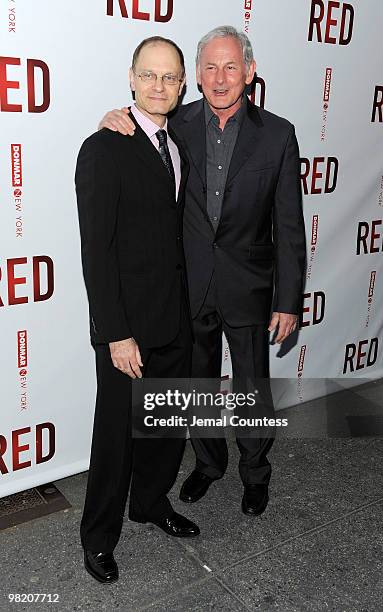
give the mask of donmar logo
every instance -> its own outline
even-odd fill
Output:
[[[19,188],[22,187],[22,149],[21,144],[11,144],[11,169],[12,176],[11,181],[13,189],[13,194],[12,198],[14,203],[16,216],[15,221],[15,228],[16,238],[22,238],[23,234],[22,202],[22,190]]]
[[[27,385],[27,367],[28,363],[27,348],[27,330],[22,330],[17,332],[18,363],[19,374],[20,394],[20,410],[27,410],[28,406]]]
[[[383,123],[383,86],[377,85],[375,89],[372,112],[371,122],[376,122]]]
[[[173,15],[173,0],[149,0],[152,7],[151,12],[140,10],[140,7],[142,10],[142,0],[116,0],[107,0],[106,13],[109,16],[114,16],[114,11],[115,5],[121,17],[147,21],[151,20],[157,22],[169,22]],[[128,10],[128,6],[129,4],[129,13]]]
[[[0,260],[0,307],[11,306],[23,304],[33,301],[34,302],[46,301],[52,297],[54,290],[54,266],[53,261],[49,256],[41,255],[32,257],[32,268],[23,268],[29,262],[27,257],[12,258],[6,260],[5,265],[2,265]],[[20,295],[22,285],[24,285],[24,295]],[[29,291],[32,295],[27,295]]]
[[[300,351],[298,362],[297,383],[297,397],[301,403],[302,402],[304,401],[304,397],[302,379],[303,375],[304,363],[306,351],[306,345],[302,345]]]
[[[312,230],[311,247],[315,247],[317,243],[318,232],[318,228],[319,216],[317,215],[313,215],[312,222]]]
[[[380,179],[380,183],[378,197],[378,205],[382,207],[383,205],[383,174]]]
[[[11,152],[12,174],[12,187],[22,187],[22,167],[21,148],[21,144],[11,144]]]
[[[330,193],[334,192],[336,187],[339,167],[339,160],[335,157],[314,157],[312,161],[307,158],[300,158],[301,168],[300,175],[302,182],[303,191],[305,195],[312,194]]]
[[[332,68],[327,67],[326,70],[325,77],[323,98],[322,113],[321,141],[325,141],[326,130],[327,116],[329,104],[330,94],[331,81],[332,77]]]
[[[383,224],[383,219],[377,219],[370,222],[362,221],[358,223],[357,239],[356,255],[377,253],[383,251],[383,232],[382,228]]]
[[[323,101],[328,103],[330,96],[330,90],[332,74],[332,68],[326,68],[325,84],[324,89]]]
[[[370,277],[370,282],[368,296],[371,299],[373,297],[374,293],[375,282],[376,276],[376,271],[372,271]]]
[[[251,18],[252,4],[252,0],[244,0],[244,30],[247,35],[249,32],[249,27]]]
[[[26,368],[28,364],[27,363],[27,330],[17,331],[18,347],[18,368]]]
[[[298,377],[302,377],[304,367],[304,363],[306,351],[306,345],[302,345],[300,351],[298,363]]]
[[[366,329],[368,327],[370,320],[371,313],[373,301],[374,292],[376,276],[376,271],[371,271],[370,275],[369,288],[368,287],[367,313],[365,325]]]
[[[11,33],[16,33],[16,13],[15,0],[9,0],[8,15],[8,32]]]
[[[307,268],[306,275],[307,280],[311,278],[312,271],[315,255],[316,247],[318,239],[318,235],[319,215],[315,214],[312,218],[311,244],[311,249],[310,258],[307,264]]]
[[[0,112],[22,112],[23,108],[22,103],[11,103],[8,98],[9,90],[22,90],[27,92],[27,106],[28,112],[35,113],[42,113],[46,111],[50,104],[50,75],[48,66],[44,61],[37,59],[26,59],[26,83],[22,83],[18,80],[11,80],[8,74],[8,69],[13,66],[21,66],[21,58],[0,56]],[[39,78],[36,79],[36,72],[40,72]],[[36,80],[39,84],[39,90],[37,90]],[[40,104],[35,101],[39,98]]]
[[[320,43],[324,42],[330,44],[348,45],[352,38],[354,19],[354,10],[351,4],[332,0],[312,0],[309,22],[308,41],[316,41]]]

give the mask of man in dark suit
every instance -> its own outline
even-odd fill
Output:
[[[193,377],[220,377],[222,330],[227,338],[231,355],[234,381],[244,381],[248,389],[269,378],[269,332],[276,330],[276,342],[281,344],[296,327],[301,298],[305,256],[305,239],[299,176],[299,153],[293,125],[286,120],[250,103],[244,91],[254,78],[255,66],[251,45],[246,35],[229,26],[223,26],[209,32],[199,43],[197,53],[197,79],[205,98],[179,108],[170,122],[187,153],[191,168],[187,184],[184,218],[184,244],[195,341],[193,349]],[[244,488],[242,511],[253,516],[261,514],[267,506],[271,468],[267,455],[273,441],[273,437],[236,436],[241,455],[239,469]],[[228,457],[225,438],[191,438],[196,457],[196,468],[182,486],[180,497],[184,502],[195,502],[204,495],[213,481],[222,477],[226,469]],[[131,135],[135,132],[125,109],[109,112],[100,125]]]
[[[191,537],[199,534],[198,526],[174,511],[167,496],[177,476],[185,441],[180,438],[132,438],[131,384],[133,378],[186,378],[190,376],[192,344],[191,324],[184,270],[184,258],[182,246],[182,216],[188,163],[174,134],[167,126],[167,113],[176,106],[185,81],[182,51],[171,41],[157,36],[142,42],[134,53],[130,77],[136,103],[131,109],[136,129],[135,139],[127,139],[108,130],[102,130],[89,137],[81,146],[76,169],[76,185],[80,226],[83,269],[89,302],[92,342],[96,351],[97,395],[88,483],[80,532],[85,554],[85,567],[92,576],[103,583],[118,580],[118,570],[113,551],[119,539],[130,482],[129,519],[142,523],[151,522],[175,537]]]

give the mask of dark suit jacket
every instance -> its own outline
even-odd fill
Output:
[[[135,137],[129,138],[103,128],[85,140],[79,153],[75,177],[80,228],[83,271],[90,306],[91,334],[93,343],[107,343],[132,337],[140,344],[149,348],[164,345],[172,341],[178,332],[181,294],[184,272],[184,258],[182,246],[182,216],[185,184],[188,172],[188,163],[180,147],[181,167],[181,182],[177,203],[172,188],[172,182],[159,154],[142,129],[137,125]],[[170,130],[169,134],[178,145],[176,137]]]
[[[187,154],[191,165],[187,184],[184,217],[184,245],[187,267],[192,315],[196,316],[203,302],[213,270],[215,274],[219,303],[223,316],[229,325],[239,326],[268,323],[273,300],[273,310],[290,313],[298,313],[301,301],[303,275],[306,252],[299,172],[299,153],[293,125],[286,120],[256,106],[249,102],[233,153],[226,184],[221,218],[216,234],[210,222],[207,212],[206,187],[206,143],[203,100],[180,107],[170,123]]]

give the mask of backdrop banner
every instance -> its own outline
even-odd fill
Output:
[[[0,0],[0,363],[0,497],[88,469],[95,396],[94,354],[89,342],[88,307],[82,274],[74,176],[77,154],[83,140],[95,130],[105,111],[132,103],[128,74],[133,50],[144,37],[160,35],[174,39],[184,51],[187,71],[187,87],[184,104],[200,97],[195,80],[195,52],[199,37],[218,25],[229,24],[246,31],[252,41],[257,62],[257,77],[248,95],[258,104],[294,123],[300,149],[308,254],[307,276],[299,331],[281,346],[271,345],[272,377],[289,379],[280,407],[300,403],[334,390],[337,384],[326,385],[325,379],[338,380],[340,388],[360,379],[382,377],[383,303],[383,164],[381,149],[383,130],[383,56],[374,50],[381,48],[382,1],[372,0],[366,3],[319,0],[192,0],[106,0],[58,1]],[[224,338],[222,376],[231,375],[230,354]]]

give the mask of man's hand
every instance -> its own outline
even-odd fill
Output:
[[[111,356],[114,367],[129,375],[133,379],[143,377],[139,366],[143,366],[140,353],[139,348],[133,337],[128,339],[114,342],[110,342],[109,344]]]
[[[273,312],[269,327],[268,328],[269,331],[274,331],[278,325],[278,333],[275,342],[280,344],[296,329],[297,323],[297,315],[293,314],[285,313]]]
[[[97,129],[107,128],[113,131],[117,131],[122,134],[125,135],[133,136],[135,131],[136,127],[130,117],[128,116],[130,111],[128,107],[123,107],[121,110],[115,109],[107,113],[106,114],[101,121]]]

